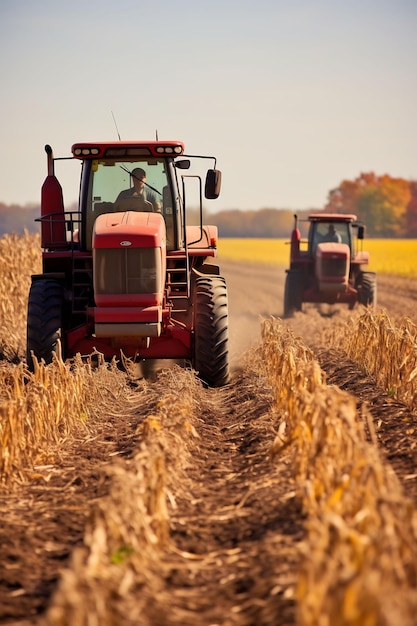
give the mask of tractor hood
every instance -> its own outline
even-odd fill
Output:
[[[161,214],[128,211],[121,213],[107,213],[97,217],[93,232],[93,269],[95,302],[97,307],[144,307],[161,306],[165,283],[166,257],[166,233],[164,220]]]
[[[93,248],[157,248],[161,248],[165,246],[165,223],[162,215],[158,213],[127,211],[126,212],[108,213],[99,216],[96,220],[93,233]]]

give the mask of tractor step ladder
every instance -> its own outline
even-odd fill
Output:
[[[92,268],[86,266],[86,261],[92,257],[89,255],[85,257],[84,256],[72,255],[72,276],[73,294],[72,309],[74,314],[79,313],[85,313],[90,303],[90,299],[92,291],[93,279],[93,273]]]
[[[180,302],[189,297],[189,285],[188,278],[189,274],[188,257],[185,253],[177,253],[173,254],[167,254],[167,268],[166,273],[167,277],[166,284],[168,292],[168,297],[173,303],[173,312],[182,312],[186,310],[180,304]]]

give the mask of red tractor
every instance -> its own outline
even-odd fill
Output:
[[[62,189],[55,174],[55,161],[51,147],[46,145],[48,173],[42,188],[41,201],[41,237],[43,274],[33,276],[28,301],[27,338],[27,360],[29,367],[33,367],[32,355],[49,363],[60,342],[63,358],[100,352],[107,358],[123,355],[137,361],[156,359],[174,359],[191,365],[207,385],[217,387],[227,383],[229,375],[228,352],[228,305],[226,284],[218,266],[206,261],[217,254],[217,227],[202,224],[203,181],[201,176],[184,173],[198,159],[213,159],[214,167],[206,171],[204,189],[206,199],[218,198],[222,178],[214,157],[186,156],[182,141],[126,142],[80,142],[72,146],[72,158],[82,163],[78,210],[65,212]],[[185,190],[191,177],[199,193],[199,225],[186,225]]]
[[[308,218],[309,225],[308,240],[302,242],[296,215],[295,222],[291,237],[290,268],[286,270],[286,276],[284,300],[284,317],[289,317],[296,311],[301,311],[303,302],[336,304],[334,303],[345,303],[352,309],[357,302],[367,306],[376,306],[376,274],[363,269],[369,262],[369,253],[359,250],[359,242],[363,242],[365,226],[358,223],[355,214],[323,213],[310,214]],[[301,250],[301,243],[307,243],[307,250]]]

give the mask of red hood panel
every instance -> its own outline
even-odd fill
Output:
[[[128,212],[108,213],[98,216],[95,222],[93,233],[93,248],[126,248],[131,247],[150,248],[161,247],[165,246],[166,236],[165,223],[163,217],[158,213],[126,211]]]

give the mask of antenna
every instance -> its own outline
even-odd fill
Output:
[[[158,138],[158,130],[156,129],[155,133],[156,131],[156,141],[160,140]]]
[[[111,112],[113,119],[116,129],[119,141],[121,140],[120,134],[118,129],[115,117],[113,113],[113,111],[111,111]]]

